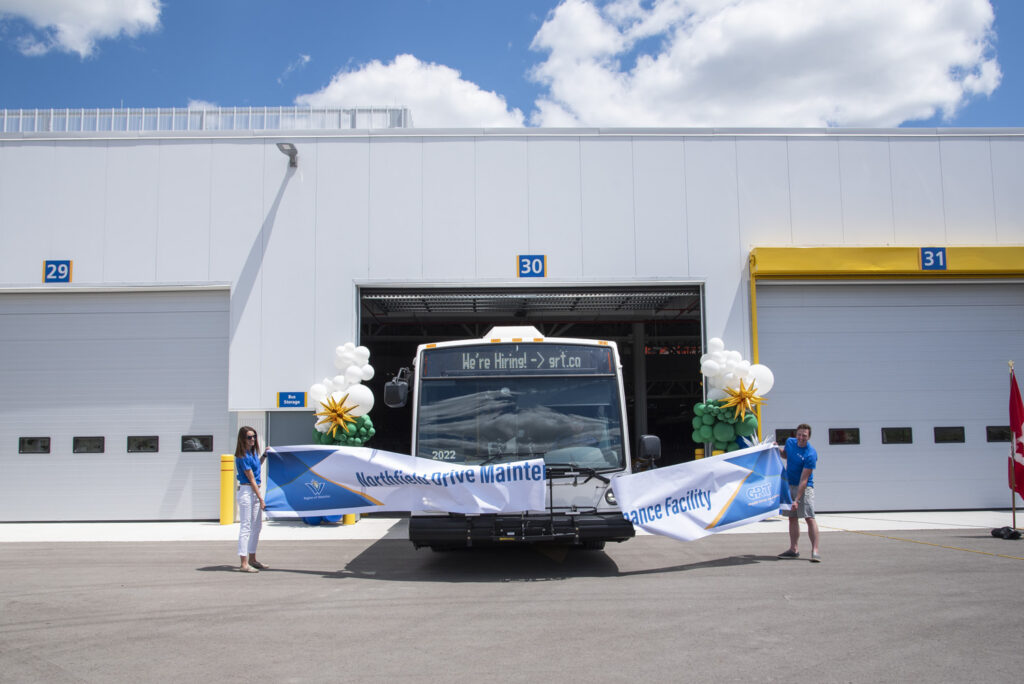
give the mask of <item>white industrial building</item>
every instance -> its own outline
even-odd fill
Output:
[[[334,347],[349,341],[371,348],[377,392],[423,341],[479,336],[494,323],[531,322],[549,336],[599,337],[619,342],[631,399],[631,437],[646,432],[661,435],[669,464],[694,457],[689,412],[701,396],[698,360],[711,336],[772,368],[776,381],[762,412],[766,432],[809,422],[821,460],[816,479],[819,510],[1008,508],[1007,360],[1024,361],[1024,129],[414,129],[404,108],[210,110],[6,110],[0,120],[0,520],[214,519],[218,515],[219,454],[233,452],[237,425],[252,424],[274,444],[303,443],[312,431],[312,408],[288,400],[331,372]],[[409,416],[378,404],[371,414],[379,433],[369,445],[398,451],[408,447]],[[294,167],[278,144],[294,145]]]

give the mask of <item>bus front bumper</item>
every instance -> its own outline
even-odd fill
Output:
[[[636,536],[632,524],[619,513],[595,513],[572,514],[492,515],[467,516],[458,514],[411,516],[409,526],[409,536],[415,547],[453,548],[521,543],[551,542],[586,546],[608,541],[621,542]]]

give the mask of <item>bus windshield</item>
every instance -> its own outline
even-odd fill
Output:
[[[452,377],[425,380],[421,383],[418,404],[417,455],[424,458],[471,465],[544,457],[546,464],[598,469],[620,469],[624,467],[623,434],[617,375],[554,376]]]

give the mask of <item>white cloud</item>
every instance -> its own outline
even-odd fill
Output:
[[[410,108],[416,126],[421,128],[440,127],[521,127],[525,118],[519,109],[509,110],[504,98],[461,78],[460,72],[443,65],[423,62],[411,55],[397,55],[394,60],[387,64],[374,60],[353,70],[342,70],[335,75],[329,84],[318,92],[297,96],[296,104],[316,107],[327,106],[406,106]]]
[[[159,0],[0,0],[0,21],[13,17],[22,19],[32,26],[32,32],[14,37],[17,47],[25,56],[38,56],[54,50],[75,53],[84,58],[92,54],[98,41],[117,37],[123,34],[132,37],[158,28],[161,7]]]
[[[654,0],[616,0],[599,6],[590,0],[566,0],[549,14],[531,45],[547,57],[531,71],[531,77],[546,88],[531,116],[531,123],[546,126],[586,125],[629,126],[895,126],[909,120],[928,118],[938,112],[951,118],[969,97],[992,94],[1002,75],[993,55],[992,8],[988,0]]]
[[[290,63],[286,68],[282,74],[277,80],[278,84],[282,84],[293,72],[304,67],[311,62],[311,55],[300,54],[297,59]]]

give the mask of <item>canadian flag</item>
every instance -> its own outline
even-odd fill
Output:
[[[1011,385],[1010,392],[1009,411],[1013,450],[1008,468],[1009,486],[1024,498],[1024,405],[1018,385],[1013,371],[1011,369],[1010,381]]]

